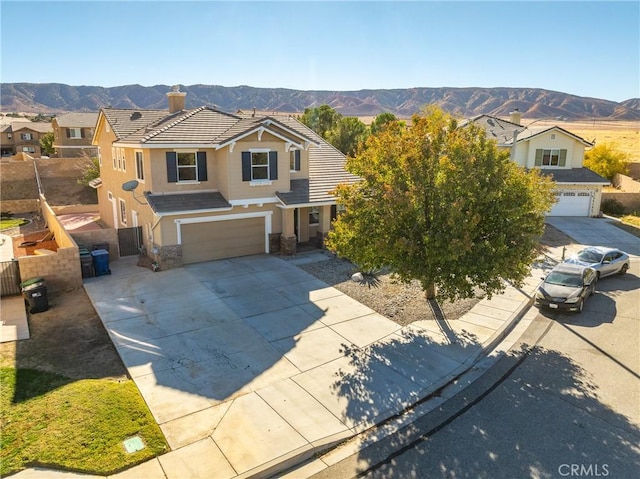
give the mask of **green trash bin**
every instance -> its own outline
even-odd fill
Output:
[[[20,284],[23,295],[28,305],[29,311],[32,314],[47,311],[49,307],[46,284],[43,278],[33,278]]]

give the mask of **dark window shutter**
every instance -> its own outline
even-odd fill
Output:
[[[251,172],[251,152],[242,152],[242,181],[251,181],[252,177]]]
[[[206,152],[196,152],[197,160],[197,175],[198,181],[207,181],[207,159]]]
[[[562,167],[566,166],[567,149],[562,149],[560,150],[559,161],[559,166]]]
[[[70,129],[68,128],[66,128],[66,134],[67,138],[70,138],[71,134],[70,136]]]
[[[295,150],[294,168],[296,172],[301,170],[300,160],[301,156],[301,151],[299,150]]]
[[[167,181],[170,183],[176,182],[178,181],[177,174],[177,152],[166,152]]]
[[[543,150],[541,149],[536,149],[535,160],[535,166],[541,166],[542,164]]]
[[[83,128],[80,129],[81,134],[81,138],[85,138],[86,137],[85,132]]]
[[[277,152],[275,151],[270,151],[269,154],[269,179],[272,180],[277,180],[278,178],[278,171]]]

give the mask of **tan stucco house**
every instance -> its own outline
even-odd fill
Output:
[[[228,113],[209,107],[184,110],[186,92],[173,91],[168,93],[169,110],[136,110],[105,108],[100,111],[92,144],[99,149],[101,178],[93,183],[98,192],[100,214],[103,221],[116,229],[140,226],[145,250],[163,269],[221,258],[280,251],[284,254],[294,254],[297,243],[324,238],[336,213],[336,200],[330,193],[339,183],[355,181],[355,177],[344,170],[345,156],[296,119],[287,115],[262,115],[251,113]]]
[[[550,216],[598,216],[600,212],[602,187],[611,184],[608,180],[583,166],[585,148],[592,148],[593,144],[574,134],[558,126],[534,127],[521,125],[521,115],[517,110],[511,112],[509,121],[487,115],[480,115],[463,123],[474,123],[484,128],[488,138],[496,140],[499,149],[508,150],[513,161],[525,168],[539,168],[543,174],[549,175],[555,182],[557,186],[555,193],[557,201],[548,214]]]
[[[52,127],[54,135],[54,147],[56,156],[62,158],[72,158],[84,156],[93,157],[97,156],[97,148],[91,144],[96,123],[98,117],[98,113],[67,113],[55,117],[52,121]]]
[[[40,139],[47,133],[52,132],[52,127],[50,123],[46,122],[16,121],[0,126],[1,156],[11,156],[20,153],[24,153],[33,157],[40,157],[42,153],[40,143]]]

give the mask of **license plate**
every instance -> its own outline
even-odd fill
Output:
[[[558,307],[558,305],[556,304],[549,304],[549,307],[552,309],[557,309]]]

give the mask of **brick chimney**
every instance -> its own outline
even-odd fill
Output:
[[[521,121],[522,115],[518,108],[515,109],[509,113],[509,121],[518,125],[521,125]]]
[[[179,85],[172,86],[172,91],[166,93],[168,98],[169,112],[174,113],[185,109],[185,102],[186,92],[179,92]]]

